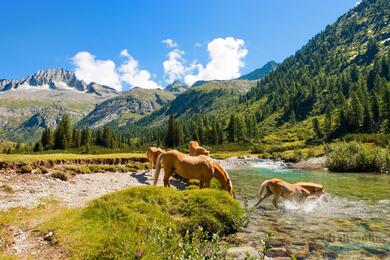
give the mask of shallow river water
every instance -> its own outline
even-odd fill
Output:
[[[279,178],[292,183],[303,181],[316,182],[324,185],[329,201],[317,200],[300,204],[284,201],[280,203],[280,209],[274,209],[271,203],[272,197],[265,200],[262,204],[262,208],[256,209],[251,217],[250,224],[242,234],[238,234],[243,243],[259,248],[259,241],[266,239],[266,234],[272,233],[271,245],[278,246],[282,244],[289,254],[305,257],[359,259],[369,257],[390,259],[390,175],[384,175],[353,173],[337,173],[295,170],[283,168],[280,164],[275,164],[264,161],[259,161],[247,168],[236,170],[229,170],[234,185],[237,189],[238,198],[242,201],[247,197],[250,205],[254,204],[258,197],[259,186],[264,180],[272,178]]]

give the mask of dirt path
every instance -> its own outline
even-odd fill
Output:
[[[37,206],[48,199],[55,199],[60,203],[67,207],[79,207],[84,206],[86,202],[94,199],[111,192],[133,186],[144,185],[150,185],[152,177],[150,173],[142,171],[135,174],[129,173],[96,173],[72,176],[68,181],[63,181],[53,178],[48,175],[26,174],[18,174],[14,173],[0,174],[0,186],[7,187],[8,190],[4,188],[0,189],[0,211],[18,207],[32,208]]]

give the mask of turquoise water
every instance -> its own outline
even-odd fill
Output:
[[[254,167],[229,171],[239,199],[243,201],[245,197],[249,199],[249,204],[253,205],[258,198],[258,190],[261,183],[266,179],[279,178],[292,183],[303,181],[315,182],[324,185],[329,201],[318,200],[297,204],[293,202],[284,201],[280,203],[280,209],[274,209],[269,198],[264,201],[261,208],[256,210],[251,217],[251,221],[247,229],[252,240],[263,239],[266,233],[273,233],[272,239],[284,241],[285,246],[294,254],[298,252],[318,256],[335,255],[352,259],[352,255],[357,258],[371,256],[381,258],[390,258],[390,175],[384,175],[353,173],[334,173],[285,169],[271,163],[266,163],[259,161]]]

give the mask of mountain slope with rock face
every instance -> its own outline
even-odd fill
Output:
[[[6,139],[14,141],[35,141],[44,127],[55,127],[64,113],[68,113],[74,123],[82,118],[98,104],[109,98],[116,96],[118,93],[115,89],[94,83],[88,84],[81,80],[77,79],[74,73],[63,69],[52,69],[45,71],[39,71],[33,75],[20,80],[0,80],[0,139]]]
[[[239,78],[239,79],[244,80],[259,80],[263,78],[268,74],[276,69],[279,64],[274,61],[270,61],[260,68],[257,69],[247,74],[240,77]]]
[[[94,110],[90,112],[87,116],[80,121],[78,125],[79,127],[84,126],[97,127],[102,126],[112,121],[116,120],[117,125],[129,121],[134,121],[159,109],[175,98],[174,93],[159,89],[152,89],[134,88],[113,98],[107,100],[96,106]]]
[[[256,81],[238,80],[228,80],[224,81],[220,80],[210,81],[200,86],[193,87],[179,95],[170,103],[159,110],[141,119],[138,123],[142,125],[158,125],[160,124],[171,115],[173,115],[178,118],[191,117],[199,115],[203,115],[212,113],[227,109],[238,102],[239,96],[243,95],[256,85]]]

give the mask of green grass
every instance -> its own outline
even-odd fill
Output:
[[[216,250],[210,250],[214,244],[206,239],[217,233],[221,235],[228,234],[235,231],[239,227],[243,213],[238,203],[225,192],[211,189],[178,191],[170,188],[152,187],[136,187],[113,193],[102,197],[92,202],[88,207],[81,209],[65,210],[47,222],[43,223],[40,227],[43,233],[52,230],[60,245],[70,252],[74,258],[79,259],[92,258],[129,259],[146,258],[144,259],[182,258],[187,259],[192,256],[209,256]]]
[[[123,153],[101,154],[85,154],[63,153],[55,153],[53,154],[0,154],[0,161],[11,162],[23,162],[27,163],[36,161],[55,160],[64,160],[85,159],[101,159],[124,158],[144,158],[146,154],[142,153]]]
[[[350,142],[342,142],[333,144],[328,147],[329,153],[327,158],[326,165],[330,170],[342,172],[386,172],[390,172],[390,150],[387,148],[382,149],[372,144],[370,145],[354,141]]]

